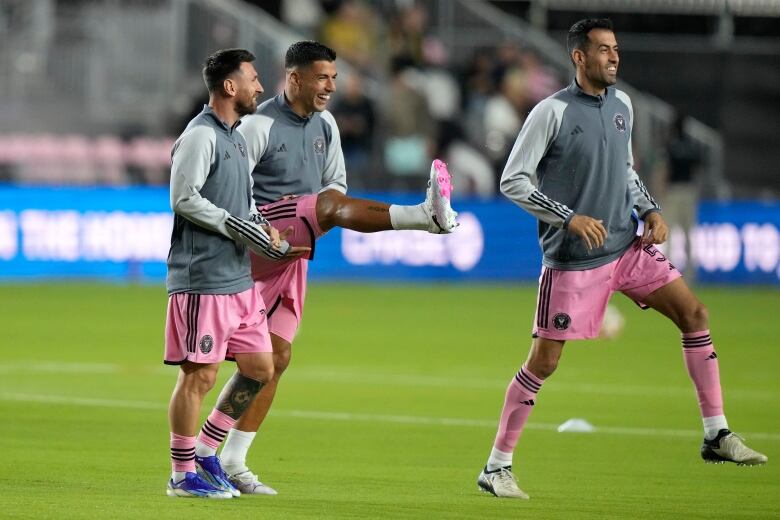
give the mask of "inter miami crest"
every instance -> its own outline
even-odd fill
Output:
[[[320,154],[326,153],[325,152],[325,139],[321,136],[319,136],[314,139],[314,149],[315,153]]]
[[[623,133],[627,130],[625,117],[621,114],[617,113],[614,117],[613,121],[617,130],[622,133]]]
[[[570,325],[571,319],[569,315],[565,313],[559,313],[554,316],[553,321],[553,326],[558,330],[564,330],[568,329],[569,325]]]
[[[209,335],[205,335],[200,339],[199,346],[200,349],[203,354],[208,354],[212,350],[213,346],[213,337]]]

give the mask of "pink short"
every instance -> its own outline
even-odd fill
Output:
[[[307,282],[308,260],[314,258],[316,240],[324,234],[318,223],[316,212],[317,193],[284,199],[258,208],[261,213],[281,232],[292,226],[292,231],[287,238],[291,245],[311,247],[311,252],[304,258],[288,261],[277,262],[252,254],[252,272],[256,285],[268,307],[268,327],[270,332],[292,344],[302,318]]]
[[[539,291],[533,329],[534,336],[558,340],[588,339],[598,336],[608,302],[613,292],[620,291],[643,307],[642,300],[656,290],[670,283],[681,276],[679,272],[660,251],[653,246],[643,246],[637,238],[626,252],[615,261],[594,269],[578,271],[566,271],[543,267],[539,282]]]
[[[227,354],[265,352],[271,352],[272,348],[267,326],[265,306],[258,290],[254,287],[241,293],[228,295],[215,295],[180,293],[169,295],[165,335],[165,363],[178,365],[188,361],[196,363],[209,364],[218,363],[224,360]]]

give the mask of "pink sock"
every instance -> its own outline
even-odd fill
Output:
[[[503,452],[512,453],[524,426],[533,408],[535,398],[544,381],[534,376],[524,364],[510,383],[506,391],[505,400],[501,415],[498,432],[495,440],[494,447]]]
[[[172,468],[174,472],[195,472],[195,449],[196,437],[189,437],[176,434],[172,432],[170,434],[170,448],[171,452]]]
[[[716,354],[710,336],[709,330],[689,333],[682,333],[682,342],[684,358],[688,372],[695,385],[702,417],[709,417],[723,415],[723,405],[719,375],[719,366]]]
[[[228,432],[235,424],[236,420],[221,412],[215,408],[211,412],[203,426],[198,436],[197,440],[207,446],[216,450],[224,439]]]

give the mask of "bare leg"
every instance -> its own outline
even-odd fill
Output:
[[[268,413],[274,399],[279,380],[286,369],[289,365],[291,357],[291,344],[277,335],[271,334],[273,350],[273,355],[274,371],[273,376],[265,385],[251,404],[236,423],[234,428],[245,432],[255,432],[263,422]]]
[[[706,308],[693,293],[682,278],[678,279],[655,291],[644,299],[644,303],[667,317],[676,324],[681,332],[688,333],[709,329],[708,313]]]
[[[532,347],[527,360],[526,365],[533,374],[541,379],[547,379],[556,369],[561,356],[565,341],[555,340],[538,337],[533,340]]]
[[[198,422],[202,403],[205,396],[214,385],[219,365],[215,364],[199,364],[187,362],[181,366],[176,384],[169,405],[169,421],[171,432],[183,436],[194,437],[198,430]]]
[[[335,190],[326,190],[318,195],[316,207],[318,223],[324,232],[336,227],[340,227],[366,233],[375,232],[393,229],[390,217],[389,209],[390,205],[386,203],[377,201],[352,198]]]

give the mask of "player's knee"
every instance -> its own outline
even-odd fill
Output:
[[[339,217],[346,195],[334,190],[326,190],[318,195],[316,205],[316,209],[318,224],[323,230],[327,230],[335,226]]]
[[[274,353],[274,363],[275,377],[278,379],[282,375],[289,365],[291,361],[292,350],[289,347]]]
[[[528,367],[532,374],[541,379],[545,379],[549,377],[553,374],[556,369],[558,365],[558,358],[544,358],[536,362],[533,368]]]
[[[188,374],[184,377],[183,386],[184,390],[203,396],[205,396],[215,385],[217,377],[217,370],[213,370],[204,368]]]
[[[274,366],[270,363],[262,363],[264,364],[253,365],[249,367],[245,367],[241,372],[242,375],[246,377],[265,384],[272,380],[274,376]]]
[[[683,331],[692,332],[703,330],[709,328],[709,320],[708,311],[705,305],[700,302],[696,302],[696,304],[692,306],[683,313],[681,327]]]

